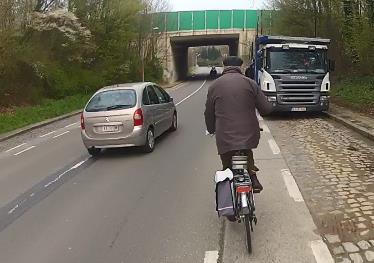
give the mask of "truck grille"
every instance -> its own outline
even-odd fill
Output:
[[[278,93],[277,99],[279,104],[299,104],[310,105],[319,103],[320,91],[320,84],[318,80],[314,81],[306,80],[305,81],[299,80],[285,80],[277,79],[275,80]]]

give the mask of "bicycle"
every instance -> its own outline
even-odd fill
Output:
[[[247,250],[250,255],[252,253],[252,249],[251,232],[253,232],[253,222],[256,226],[257,222],[257,218],[255,214],[255,208],[254,191],[252,187],[252,183],[249,175],[247,169],[247,154],[243,151],[238,151],[232,158],[232,171],[234,175],[233,180],[234,204],[235,218],[238,223],[244,222],[245,227],[246,231],[246,240]]]
[[[244,221],[246,232],[246,244],[248,253],[251,254],[252,253],[252,249],[251,232],[253,232],[253,222],[256,226],[257,222],[257,218],[255,214],[255,204],[254,193],[256,193],[252,187],[252,182],[247,169],[247,155],[246,151],[238,150],[232,158],[233,185],[234,204],[234,217],[236,222],[240,223]],[[210,134],[207,130],[206,135],[214,136],[214,134]],[[264,131],[261,127],[259,131]]]

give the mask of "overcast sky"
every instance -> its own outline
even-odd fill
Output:
[[[267,0],[170,0],[171,6],[172,4],[173,11],[201,10],[209,10],[213,9],[214,10],[219,9],[223,10],[242,9],[259,9],[263,8],[263,3]]]

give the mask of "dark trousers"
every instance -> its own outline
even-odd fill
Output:
[[[232,169],[232,158],[235,154],[238,151],[231,151],[220,155],[221,160],[222,162],[223,170],[225,170],[228,168]],[[258,169],[255,165],[254,162],[253,153],[251,149],[247,150],[245,150],[245,151],[247,155],[247,169],[249,174],[252,175],[257,173],[255,172],[259,170]]]

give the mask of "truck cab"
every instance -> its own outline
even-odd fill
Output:
[[[255,80],[274,107],[274,111],[326,111],[329,107],[329,102],[330,80],[329,71],[333,69],[333,62],[328,60],[327,54],[329,39],[276,36],[261,36],[256,38],[255,47]]]

